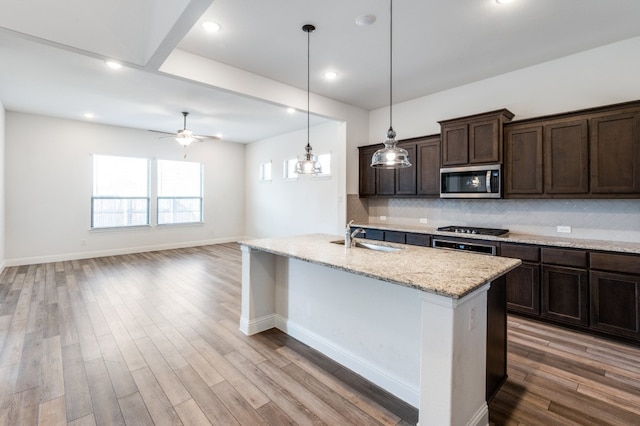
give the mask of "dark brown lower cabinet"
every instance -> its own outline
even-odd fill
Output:
[[[640,338],[640,310],[639,306],[640,300],[640,276],[596,271],[591,271],[590,276],[591,310],[590,327],[614,335],[636,338]]]
[[[507,343],[506,280],[504,275],[491,282],[487,295],[487,339],[486,362],[486,400],[490,402],[507,378]]]
[[[431,235],[426,234],[412,233],[406,233],[406,244],[427,247],[431,247],[431,242],[432,240]]]
[[[507,306],[510,311],[515,312],[523,313],[536,316],[540,316],[540,265],[533,263],[524,262],[519,266],[506,274],[506,288]]]
[[[405,232],[393,231],[385,231],[384,234],[384,241],[399,243],[405,244],[406,242],[406,234]]]
[[[588,312],[589,308],[588,291],[588,275],[585,269],[572,268],[568,267],[542,265],[542,287],[541,292],[542,296],[541,313],[542,317],[571,324],[585,326],[589,324]]]

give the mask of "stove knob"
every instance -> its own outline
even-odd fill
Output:
[[[473,234],[477,234],[478,233],[477,230],[472,230],[471,234],[472,233]]]

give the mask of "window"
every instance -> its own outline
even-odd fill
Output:
[[[295,171],[296,164],[298,160],[295,158],[291,159],[289,159],[284,161],[283,170],[283,175],[284,179],[296,179],[298,176],[296,172]]]
[[[148,159],[110,156],[93,155],[93,185],[91,223],[91,228],[104,228],[149,225],[149,186]]]
[[[268,162],[260,164],[259,176],[259,180],[262,181],[271,181],[272,179],[272,164],[271,162]]]
[[[193,162],[158,160],[157,165],[158,192],[157,221],[158,225],[202,222],[202,206],[203,202],[202,191],[202,164]]]
[[[331,174],[331,155],[330,153],[328,154],[322,154],[317,156],[317,158],[321,165],[321,173],[318,174],[318,176],[330,176]]]

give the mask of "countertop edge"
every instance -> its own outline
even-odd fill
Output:
[[[252,249],[298,260],[374,279],[442,296],[453,299],[461,299],[484,285],[505,274],[522,263],[519,259],[503,258],[505,265],[501,268],[490,274],[484,275],[482,280],[479,280],[473,283],[464,291],[452,292],[417,284],[406,280],[396,279],[387,275],[368,272],[358,268],[338,264],[334,262],[325,261],[315,258],[298,254],[289,250],[279,249],[271,247],[261,242],[270,241],[292,241],[296,238],[301,238],[306,236],[297,236],[293,237],[288,237],[244,240],[237,243],[243,246]],[[425,248],[401,244],[386,242],[375,242],[379,244],[394,247],[403,247],[406,251],[409,247],[412,250],[424,250]],[[307,237],[316,237],[319,235],[333,239],[339,239],[339,236],[332,236],[321,234],[315,234]],[[451,255],[462,255],[462,252],[450,252]],[[432,250],[443,251],[439,249],[426,248],[428,250]],[[473,254],[473,256],[484,256],[486,255]]]
[[[640,254],[640,243],[620,242],[602,240],[576,239],[526,234],[522,234],[511,232],[506,236],[496,236],[459,234],[448,232],[439,231],[435,228],[430,228],[417,226],[373,223],[360,222],[352,224],[353,227],[358,227],[374,229],[434,235],[445,237],[475,239],[489,241],[538,245],[565,248],[570,248],[613,252],[631,254]]]

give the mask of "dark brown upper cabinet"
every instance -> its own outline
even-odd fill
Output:
[[[440,135],[435,135],[403,140],[398,142],[398,146],[407,150],[412,167],[397,169],[375,169],[370,167],[371,157],[376,150],[380,148],[380,145],[368,146],[359,148],[359,196],[364,197],[370,197],[374,196],[387,197],[439,197],[440,143]]]
[[[539,125],[534,126],[526,125],[524,126],[513,126],[505,130],[505,195],[514,194],[542,194],[544,189],[543,184],[543,127]]]
[[[505,198],[640,198],[640,101],[608,106],[509,123],[505,125]]]
[[[370,166],[372,156],[379,147],[380,146],[373,146],[363,147],[359,148],[359,196],[372,196],[376,195],[376,169]]]
[[[395,195],[416,195],[416,175],[417,177],[416,147],[415,143],[400,143],[397,145],[407,150],[409,156],[409,160],[412,164],[412,167],[397,169],[395,175]]]
[[[549,194],[585,194],[589,192],[588,157],[588,123],[586,119],[548,124],[544,126],[543,148],[544,152],[544,182],[545,192]]]
[[[417,183],[416,194],[422,196],[435,196],[439,197],[440,191],[440,174],[441,150],[441,141],[439,135],[422,138],[416,142],[416,155],[414,164],[418,172],[417,177]]]
[[[590,148],[591,160],[590,164],[591,192],[601,194],[640,193],[640,112],[625,112],[617,114],[611,114],[590,118]]]
[[[442,140],[442,167],[473,164],[503,163],[503,124],[509,122],[514,115],[506,109],[501,110],[443,121],[440,120]]]

